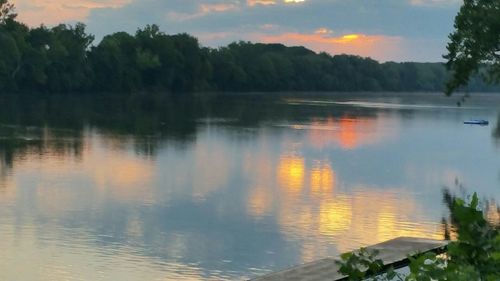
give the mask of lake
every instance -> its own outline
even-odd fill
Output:
[[[500,95],[474,94],[460,107],[455,106],[461,95],[448,98],[438,93],[305,94],[205,95],[195,98],[134,96],[125,100],[55,97],[43,100],[8,98],[0,99],[0,198],[0,280],[242,280],[401,236],[443,239],[442,218],[448,216],[442,195],[445,188],[456,194],[478,192],[493,219],[499,219],[493,201],[500,202]],[[488,119],[490,126],[463,125],[468,119]]]

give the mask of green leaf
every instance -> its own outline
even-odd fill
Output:
[[[476,192],[473,195],[473,196],[470,207],[474,209],[477,209],[479,200],[478,201],[478,196]]]

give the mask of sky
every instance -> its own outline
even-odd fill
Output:
[[[220,47],[239,40],[269,43],[282,43],[288,46],[304,46],[317,52],[326,52],[334,55],[343,53],[371,57],[380,61],[407,61],[430,62],[443,61],[442,55],[446,53],[448,34],[453,31],[453,22],[462,2],[461,0],[70,0],[10,0],[15,4],[19,20],[33,27],[41,25],[52,26],[59,23],[69,23],[84,22],[87,26],[88,32],[96,36],[95,45],[107,34],[120,31],[134,32],[139,28],[149,24],[158,24],[163,31],[169,34],[188,33],[200,39],[201,45],[209,47]]]

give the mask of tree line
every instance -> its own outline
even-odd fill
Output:
[[[16,20],[16,16],[6,0],[0,0],[0,93],[40,93],[44,94],[59,93],[113,93],[156,92],[181,93],[207,91],[236,92],[265,91],[444,91],[446,82],[451,77],[443,63],[398,63],[392,62],[380,63],[372,59],[349,55],[332,55],[325,53],[316,53],[303,47],[287,47],[281,44],[266,44],[246,42],[237,42],[216,49],[203,47],[195,37],[187,34],[169,35],[161,31],[157,25],[149,25],[132,34],[119,32],[104,37],[98,44],[94,45],[94,36],[86,32],[84,24],[69,25],[63,24],[50,28],[43,26],[31,28]],[[489,91],[500,89],[486,85],[477,77],[472,79],[467,89],[471,91]]]

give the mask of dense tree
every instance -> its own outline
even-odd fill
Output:
[[[47,50],[47,57],[50,62],[47,67],[48,83],[48,90],[52,92],[66,92],[79,91],[88,89],[91,83],[90,78],[90,69],[87,60],[87,50],[93,40],[93,36],[89,35],[85,32],[85,26],[81,23],[74,26],[63,25],[59,25],[51,29],[51,38],[46,46]]]
[[[448,61],[447,65],[453,71],[453,75],[447,84],[446,93],[450,94],[461,86],[467,84],[472,75],[483,70],[486,77],[489,82],[500,82],[500,1],[496,0],[465,0],[464,3],[455,19],[455,31],[449,36],[450,42],[447,47],[448,53],[445,57]]]
[[[332,55],[325,53],[316,53],[303,47],[287,47],[281,44],[266,44],[246,42],[234,42],[225,47],[211,49],[202,47],[196,38],[187,34],[167,35],[156,25],[148,25],[132,34],[119,32],[106,36],[97,45],[92,45],[94,37],[87,33],[83,24],[69,25],[62,24],[49,29],[43,25],[32,29],[17,21],[13,6],[5,0],[0,0],[0,93],[28,92],[34,94],[71,93],[100,93],[123,94],[138,92],[185,93],[200,91],[423,91],[442,91],[450,75],[442,63],[380,63],[372,59],[349,55]],[[492,69],[498,68],[498,49],[492,53],[487,53],[498,40],[498,24],[485,31],[472,25],[464,18],[457,17],[458,31],[449,47],[451,51],[449,66],[454,70],[456,87],[473,72],[461,67],[489,62]],[[461,13],[476,9],[473,18],[482,13],[489,17],[496,15],[489,10],[479,9],[479,3],[490,3],[491,9],[498,12],[498,3],[485,1],[467,1]],[[471,91],[499,90],[499,87],[486,87],[477,76],[472,75],[469,87]],[[465,47],[472,43],[468,39],[486,41],[476,54],[475,48],[470,54]],[[485,20],[481,23],[484,28],[495,19]],[[469,39],[479,33],[477,39]]]
[[[90,59],[92,66],[94,77],[94,81],[93,86],[94,90],[102,91],[115,92],[139,90],[141,86],[140,83],[141,82],[139,70],[136,66],[136,55],[137,43],[135,38],[127,33],[123,32],[118,32],[104,37],[98,46],[92,48],[90,54]]]
[[[16,82],[22,72],[23,68],[27,63],[26,56],[29,52],[30,47],[26,40],[29,34],[29,29],[24,25],[12,20],[8,20],[1,24],[0,25],[0,39],[1,43],[0,68],[0,81],[3,82],[0,88],[6,91],[14,91],[18,90],[17,84]]]

